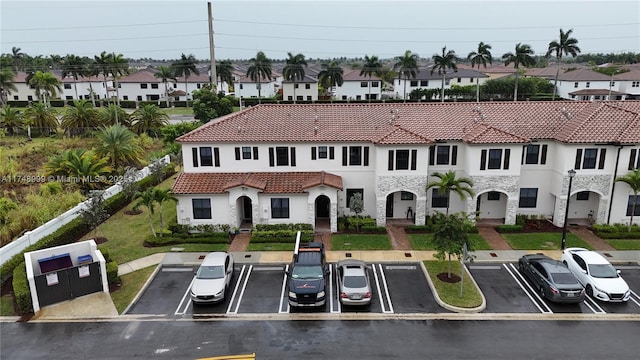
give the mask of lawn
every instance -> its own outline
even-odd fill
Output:
[[[392,247],[388,235],[372,234],[334,234],[331,238],[331,250],[335,250],[339,251],[346,250],[362,250],[366,251],[371,250],[392,250]]]
[[[14,299],[12,294],[8,294],[1,297],[0,298],[0,316],[12,316],[16,315],[13,303]]]
[[[294,243],[250,243],[247,248],[247,251],[291,251],[293,252],[295,245]]]
[[[449,283],[438,280],[437,275],[441,273],[447,273],[448,269],[448,261],[423,261],[440,299],[444,302],[450,305],[465,308],[474,308],[482,305],[482,297],[478,289],[470,279],[468,273],[464,271],[462,298],[460,295],[460,282],[454,283]],[[459,276],[461,272],[461,264],[457,261],[452,261],[451,272]]]
[[[636,239],[610,239],[606,241],[617,250],[640,250],[640,240]]]
[[[121,276],[121,287],[110,294],[113,302],[119,314],[121,314],[132,301],[141,289],[157,266],[150,266],[143,269],[138,270],[128,274]]]
[[[432,240],[433,236],[432,234],[407,234],[408,237],[413,249],[416,250],[435,250]],[[478,234],[471,233],[467,235],[469,236],[469,240],[475,244],[475,250],[491,250],[491,248],[484,238]]]
[[[561,233],[506,233],[502,235],[514,250],[560,250],[562,237]],[[590,245],[577,236],[571,233],[566,233],[566,247],[581,247],[589,249],[592,249]]]

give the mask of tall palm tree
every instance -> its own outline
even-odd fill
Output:
[[[382,70],[382,65],[377,56],[371,56],[365,55],[364,59],[364,63],[359,75],[362,76],[368,76],[369,78],[368,86],[369,98],[369,103],[371,100],[371,79],[373,75],[380,76],[381,68]],[[382,91],[382,84],[380,84],[380,91]]]
[[[146,133],[151,136],[157,136],[163,126],[168,125],[169,116],[161,110],[158,106],[151,104],[146,104],[139,108],[131,115],[132,123],[132,130],[138,134]]]
[[[418,70],[418,61],[419,57],[418,54],[413,54],[410,50],[406,50],[403,56],[397,56],[394,58],[396,61],[393,66],[393,69],[398,72],[399,81],[402,75],[405,79],[404,86],[403,98],[406,103],[406,84],[409,78],[415,78],[417,74]]]
[[[449,212],[450,200],[450,194],[455,193],[460,196],[461,200],[465,200],[467,196],[474,196],[474,193],[472,189],[473,185],[472,179],[465,177],[457,178],[455,171],[451,170],[445,173],[435,172],[432,174],[439,180],[430,182],[425,186],[427,191],[432,188],[437,188],[439,193],[447,196],[446,216]]]
[[[97,142],[95,150],[99,157],[108,157],[111,161],[111,167],[116,170],[125,165],[139,165],[143,152],[142,148],[136,143],[135,134],[124,126],[120,125],[113,125],[104,128],[96,134]]]
[[[107,78],[110,74],[109,61],[110,54],[104,51],[99,55],[94,56],[93,70],[91,70],[97,74],[102,74],[103,78],[104,88],[107,93],[107,104],[111,104],[110,103],[111,96],[109,94]]]
[[[329,88],[331,98],[333,101],[334,87],[337,86],[342,86],[344,82],[343,75],[343,68],[335,61],[330,62],[321,64],[322,70],[319,72],[318,77],[320,83],[325,89]]]
[[[40,100],[45,102],[45,104],[49,105],[49,99],[53,96],[57,96],[57,91],[61,91],[62,89],[60,80],[57,79],[53,73],[49,72],[36,71],[32,78],[29,80],[29,85],[33,87],[35,91],[37,96]]]
[[[0,127],[5,128],[9,135],[15,135],[20,128],[23,128],[24,124],[23,116],[19,110],[14,109],[8,105],[0,109]]]
[[[151,229],[154,237],[158,237],[154,226],[153,217],[155,213],[155,195],[156,189],[153,187],[149,187],[143,192],[136,192],[133,196],[132,200],[137,200],[134,204],[132,209],[135,211],[139,210],[142,206],[146,207],[149,211],[148,217]]]
[[[559,40],[554,40],[549,43],[548,50],[546,54],[546,58],[555,53],[556,58],[557,62],[557,69],[555,77],[554,84],[553,95],[552,100],[554,100],[557,92],[557,83],[561,64],[561,60],[563,55],[570,55],[575,58],[581,51],[579,47],[577,46],[578,40],[570,37],[570,36],[574,29],[571,29],[565,33],[561,28]]]
[[[177,81],[175,74],[172,68],[167,66],[159,66],[157,72],[153,76],[160,79],[164,84],[165,89],[166,105],[167,109],[169,106],[169,97],[168,84],[169,80]]]
[[[172,64],[171,66],[173,70],[176,77],[184,77],[185,83],[185,96],[187,108],[189,106],[189,102],[188,79],[191,74],[199,75],[199,72],[196,66],[197,60],[193,54],[186,56],[183,52],[180,59]]]
[[[293,82],[293,95],[294,105],[296,102],[296,98],[295,89],[297,84],[296,83],[297,80],[303,80],[305,76],[305,68],[307,65],[304,54],[299,53],[295,55],[288,51],[288,59],[286,59],[286,64],[283,69],[283,74],[285,79]]]
[[[518,43],[515,48],[515,53],[510,52],[503,54],[502,58],[504,62],[505,66],[507,66],[512,63],[514,64],[515,74],[514,101],[517,101],[518,83],[520,67],[521,66],[527,67],[535,65],[535,61],[532,56],[534,53],[530,45],[526,44]]]
[[[6,105],[8,96],[10,94],[13,92],[17,92],[17,88],[14,83],[15,77],[15,73],[9,68],[0,68],[0,102],[2,106]]]
[[[62,78],[65,78],[70,75],[73,79],[75,94],[75,99],[78,99],[78,95],[77,84],[78,77],[83,77],[85,73],[87,63],[86,59],[78,56],[69,54],[65,56],[62,60],[63,71],[62,72]]]
[[[122,54],[110,53],[107,59],[107,65],[110,72],[113,78],[113,83],[116,90],[116,104],[120,105],[119,91],[118,80],[117,82],[118,77],[123,76],[129,74],[129,65],[128,60],[125,59]]]
[[[476,64],[479,70],[481,65],[483,65],[485,69],[487,66],[487,62],[492,65],[492,55],[490,51],[491,45],[480,42],[477,51],[473,51],[468,54],[467,59],[471,61],[472,69]],[[477,77],[476,80],[477,89],[476,90],[476,101],[479,102],[479,77]]]
[[[446,75],[448,70],[450,69],[457,73],[456,56],[453,50],[446,51],[446,46],[442,48],[442,55],[437,54],[432,56],[433,62],[434,60],[434,65],[431,70],[431,74],[437,71],[437,73],[442,75],[441,92],[441,102],[444,102],[444,90]]]
[[[179,200],[171,194],[170,189],[155,189],[154,194],[154,200],[158,205],[159,217],[160,237],[164,236],[163,235],[163,202],[170,201],[176,202]]]
[[[44,134],[49,135],[51,132],[56,130],[59,124],[56,109],[48,107],[43,102],[37,102],[29,105],[25,110],[24,116],[28,123],[35,128],[37,128],[40,134]]]
[[[229,60],[225,60],[216,64],[216,74],[222,86],[222,83],[227,83],[229,87],[233,84],[233,74],[234,68],[232,62]]]
[[[251,65],[248,67],[246,75],[254,82],[258,82],[258,93],[259,103],[261,103],[261,81],[263,78],[267,80],[271,80],[272,67],[271,60],[261,51],[259,51],[254,58],[250,59]]]
[[[622,182],[627,184],[630,188],[633,193],[634,202],[633,203],[629,225],[629,232],[631,229],[633,222],[634,215],[636,211],[636,206],[638,202],[638,194],[640,191],[640,168],[636,168],[631,172],[623,176],[620,176],[615,179],[616,182]]]
[[[61,127],[71,135],[77,135],[84,134],[88,130],[96,129],[100,123],[100,118],[98,110],[92,106],[92,104],[86,100],[74,100],[72,107],[67,108],[65,113],[62,117],[61,122]]]
[[[12,47],[12,51],[11,56],[13,68],[16,73],[22,69],[24,65],[24,62],[26,58],[26,54],[22,52],[21,53],[21,48],[16,47]]]

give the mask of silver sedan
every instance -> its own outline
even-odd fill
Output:
[[[368,267],[363,261],[350,259],[338,261],[337,270],[338,283],[340,294],[340,302],[344,305],[358,305],[363,306],[370,305],[372,294],[369,276]]]

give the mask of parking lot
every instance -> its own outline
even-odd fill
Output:
[[[138,300],[128,309],[127,314],[150,314],[180,317],[189,317],[197,315],[252,314],[272,314],[308,311],[332,313],[346,313],[361,312],[386,314],[435,313],[450,312],[438,305],[426,279],[420,263],[403,262],[399,263],[368,263],[373,292],[371,305],[367,307],[346,307],[341,305],[338,298],[335,264],[329,264],[329,274],[327,278],[327,305],[322,309],[313,310],[307,309],[300,310],[290,308],[287,299],[287,264],[268,265],[264,264],[236,264],[227,296],[223,302],[210,305],[193,305],[190,300],[189,291],[196,267],[188,266],[164,265],[152,280]],[[609,313],[636,314],[640,312],[640,266],[617,266],[633,291],[631,300],[626,303],[605,303],[588,298],[580,304],[555,304],[541,298],[531,287],[519,271],[515,263],[486,263],[482,264],[468,264],[468,268],[481,289],[486,299],[485,313],[539,313],[543,314],[564,313],[605,314]]]

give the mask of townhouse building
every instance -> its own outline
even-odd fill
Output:
[[[422,69],[417,73],[415,78],[406,79],[402,77],[394,80],[394,85],[395,97],[402,99],[406,91],[406,98],[408,99],[411,92],[417,89],[442,89],[443,76],[436,71],[432,74],[430,69]],[[453,85],[464,86],[476,85],[476,78],[481,86],[490,76],[476,70],[459,67],[457,72],[450,70],[445,74],[444,81],[444,89],[450,89]]]
[[[361,69],[356,69],[352,70],[347,70],[343,75],[343,85],[335,87],[334,93],[335,99],[346,100],[380,100],[382,97],[382,80],[375,75],[370,76],[366,75],[360,75]]]
[[[592,219],[598,223],[624,223],[629,221],[634,202],[640,203],[627,186],[614,180],[640,165],[640,101],[599,102],[558,101],[548,102],[318,104],[260,105],[216,119],[177,139],[182,147],[184,172],[179,175],[173,187],[177,202],[178,222],[182,224],[227,224],[233,227],[244,225],[330,221],[332,231],[336,231],[338,216],[351,215],[350,202],[353,195],[360,192],[364,201],[363,215],[372,216],[381,227],[389,219],[411,219],[417,224],[424,224],[426,217],[437,212],[466,212],[480,219],[493,219],[514,225],[517,214],[544,216],[560,227],[568,201],[570,205],[569,220]],[[442,195],[435,189],[424,189],[435,173],[450,171],[473,180],[475,196],[463,199],[453,195]],[[567,194],[570,169],[575,169],[571,194]]]
[[[304,79],[296,80],[295,82],[286,80],[282,80],[282,90],[283,100],[288,101],[309,101],[318,101],[318,80],[315,78],[308,75],[305,75]]]
[[[611,76],[597,72],[587,68],[580,68],[576,69],[562,69],[558,75],[557,92],[559,96],[566,99],[595,101],[604,100],[619,100],[636,99],[640,98],[640,70],[633,69],[627,72],[611,75]],[[555,78],[555,74],[552,76],[545,76],[549,81],[553,83]]]
[[[57,98],[68,100],[77,99],[91,99],[91,92],[93,92],[95,99],[106,99],[109,93],[115,94],[115,89],[112,84],[111,79],[107,81],[106,85],[101,77],[96,76],[86,77],[80,77],[77,81],[70,77],[61,78],[61,71],[52,72],[57,79],[61,81],[61,91],[57,93]],[[38,98],[33,88],[26,81],[28,74],[24,72],[18,72],[15,76],[13,84],[15,85],[17,91],[11,91],[8,96],[8,100],[19,101],[37,101]]]

